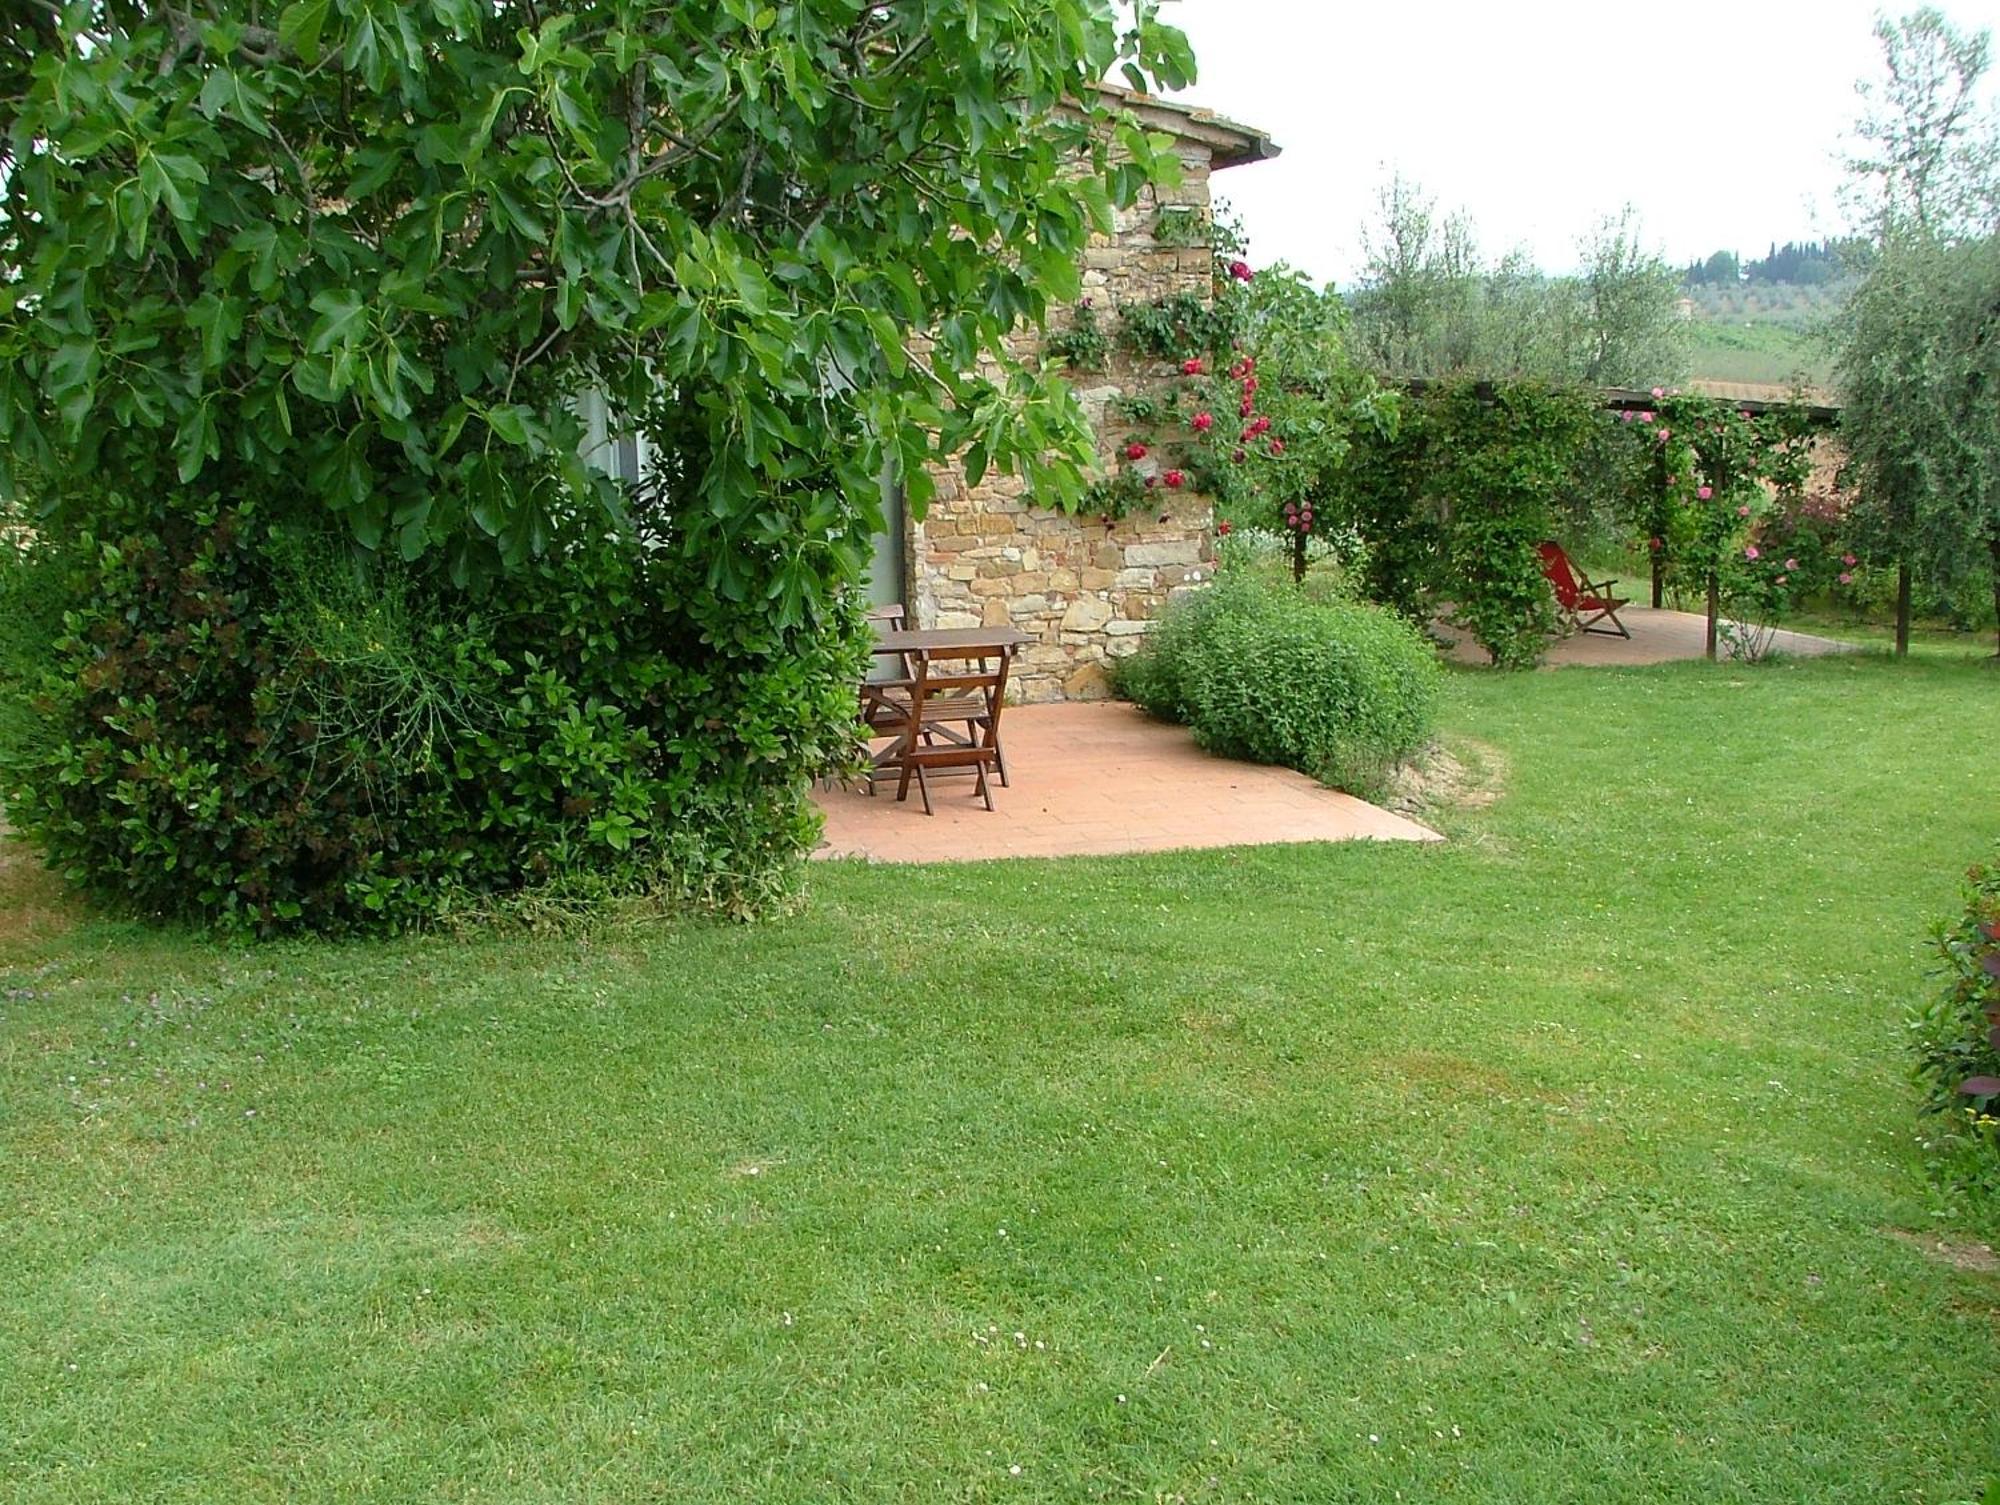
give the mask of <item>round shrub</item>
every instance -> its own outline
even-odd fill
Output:
[[[1218,754],[1293,767],[1338,788],[1364,795],[1378,794],[1387,771],[1429,741],[1443,677],[1434,649],[1412,626],[1387,611],[1360,603],[1314,600],[1251,574],[1232,572],[1171,608],[1148,643],[1120,673],[1119,689],[1150,712],[1188,724],[1199,743]]]

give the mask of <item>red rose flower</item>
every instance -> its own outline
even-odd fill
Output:
[[[1172,469],[1165,472],[1163,478],[1166,485],[1170,488],[1178,489],[1184,484],[1185,478],[1183,472],[1177,469]]]
[[[1205,368],[1202,359],[1198,357],[1190,357],[1182,363],[1182,370],[1185,375],[1193,376],[1202,374]]]
[[[1254,274],[1252,268],[1245,262],[1239,259],[1231,262],[1228,269],[1230,276],[1236,280],[1244,282],[1250,281]]]
[[[1271,455],[1278,456],[1284,453],[1285,446],[1282,438],[1274,437],[1269,441],[1268,450]]]
[[[1206,411],[1195,413],[1191,421],[1192,428],[1197,432],[1206,432],[1213,427],[1214,421],[1213,415]]]
[[[1140,442],[1134,441],[1127,445],[1125,451],[1126,459],[1136,461],[1144,459],[1148,453],[1147,446]]]
[[[1220,520],[1217,524],[1217,532],[1219,536],[1228,536],[1232,529],[1232,524],[1227,520]]]

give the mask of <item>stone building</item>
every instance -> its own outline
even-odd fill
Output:
[[[892,508],[891,536],[879,541],[872,588],[878,600],[904,602],[918,627],[956,627],[1010,624],[1030,635],[1013,666],[1013,697],[1033,701],[1101,697],[1108,692],[1106,664],[1135,648],[1171,596],[1206,577],[1214,558],[1213,511],[1206,496],[1158,488],[1159,505],[1113,521],[1040,509],[1024,497],[1019,477],[988,475],[972,487],[961,473],[945,470],[921,522]],[[1211,254],[1205,243],[1188,244],[1187,227],[1208,224],[1211,173],[1277,155],[1269,137],[1192,107],[1118,92],[1149,129],[1173,135],[1184,170],[1179,187],[1117,212],[1115,233],[1092,239],[1083,274],[1084,291],[1113,350],[1102,371],[1075,373],[1072,380],[1097,433],[1100,459],[1109,471],[1127,428],[1106,408],[1116,398],[1170,378],[1173,367],[1136,358],[1119,346],[1118,309],[1190,290],[1206,298],[1211,290]],[[1032,352],[1039,337],[1030,333],[1022,348]]]

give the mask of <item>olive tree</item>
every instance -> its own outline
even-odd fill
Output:
[[[1996,340],[2000,338],[2000,261],[1996,261],[1995,165],[2000,139],[1979,95],[1989,64],[1988,35],[1961,33],[1928,6],[1900,20],[1877,24],[1885,77],[1861,88],[1868,107],[1856,131],[1864,149],[1850,161],[1859,208],[1877,237],[1876,256],[1836,324],[1835,342],[1858,536],[1897,567],[1896,648],[1907,653],[1915,577],[1949,589],[1982,564],[1995,568],[1995,593],[2000,593],[2000,431],[1994,420]]]

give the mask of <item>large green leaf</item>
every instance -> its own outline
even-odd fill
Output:
[[[278,26],[282,43],[309,65],[319,61],[322,34],[331,8],[331,0],[297,0],[281,13]]]

